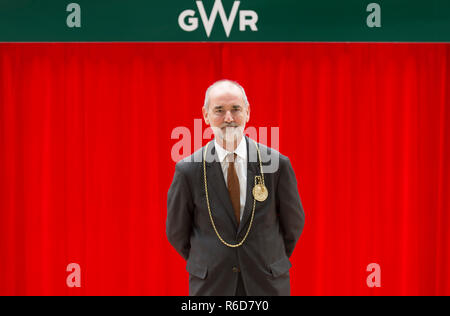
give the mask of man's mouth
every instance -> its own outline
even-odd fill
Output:
[[[231,125],[229,125],[227,126],[222,127],[222,130],[228,128],[235,128],[239,126]]]

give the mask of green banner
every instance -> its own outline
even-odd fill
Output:
[[[160,42],[206,42],[210,41],[233,42],[422,42],[450,42],[450,0],[311,0],[307,1],[295,0],[201,0],[158,0],[82,0],[74,1],[52,0],[0,0],[0,42]]]

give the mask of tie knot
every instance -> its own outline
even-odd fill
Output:
[[[237,155],[236,153],[229,153],[227,156],[227,161],[231,163],[234,163],[236,161]]]
[[[224,158],[226,158],[225,160],[230,163],[232,163],[236,162],[236,160],[237,154],[235,153],[230,153]]]

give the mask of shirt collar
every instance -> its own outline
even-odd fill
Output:
[[[246,144],[245,135],[243,135],[239,144],[235,150],[234,151],[237,155],[245,161],[247,158],[247,151]],[[222,146],[217,143],[216,138],[214,138],[215,149],[216,149],[218,156],[220,162],[223,162],[226,156],[233,152],[228,151],[222,147]]]

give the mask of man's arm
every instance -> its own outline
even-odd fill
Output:
[[[181,256],[186,260],[188,259],[190,247],[190,238],[192,226],[192,218],[193,204],[192,197],[186,177],[182,172],[178,163],[175,168],[175,172],[172,183],[168,191],[167,200],[167,211],[166,232],[168,240]]]
[[[294,171],[288,158],[287,157],[283,158],[279,157],[285,161],[280,161],[280,172],[277,190],[277,205],[281,227],[283,232],[286,251],[286,255],[290,257],[303,230],[305,217],[303,209],[297,187],[297,183]]]

